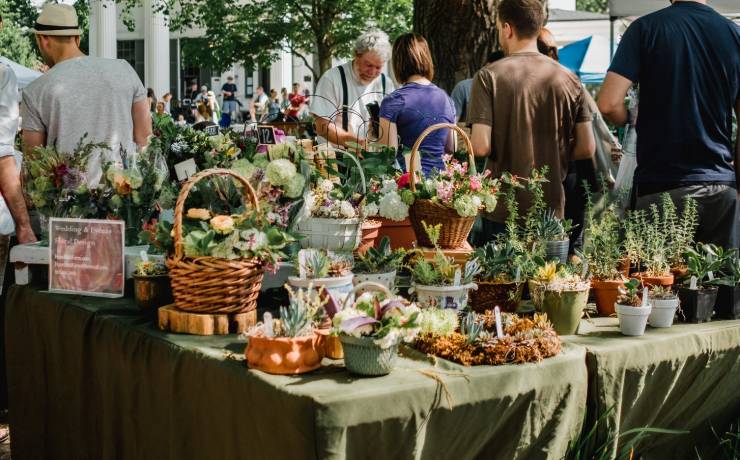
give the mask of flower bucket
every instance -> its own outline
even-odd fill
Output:
[[[288,283],[292,288],[303,289],[308,289],[310,285],[315,291],[322,287],[326,289],[335,299],[339,303],[343,303],[353,288],[353,274],[349,274],[341,277],[319,278],[312,279],[310,278],[303,278],[292,276],[288,278]]]
[[[300,241],[302,248],[309,248],[322,249],[336,251],[353,251],[360,245],[361,237],[361,220],[357,218],[347,219],[338,219],[311,217],[307,217],[298,221],[295,229],[296,233],[303,237]]]
[[[364,274],[355,274],[353,282],[355,286],[365,282],[372,282],[380,284],[389,289],[387,290],[394,291],[395,285],[396,271],[395,270],[386,273]],[[361,291],[359,293],[361,294],[365,291]]]
[[[165,274],[161,275],[147,276],[133,275],[134,295],[136,304],[142,310],[149,313],[155,313],[158,308],[172,303],[173,299],[169,275]]]
[[[614,306],[619,296],[619,290],[624,284],[624,282],[620,280],[591,280],[591,289],[593,293],[598,313],[601,316],[610,316],[614,314],[615,310]]]
[[[396,221],[384,218],[373,218],[381,221],[381,226],[378,231],[377,240],[381,240],[385,236],[389,237],[392,249],[398,249],[400,248],[409,249],[413,248],[416,242],[416,235],[409,219],[408,218],[401,221]]]
[[[640,336],[644,334],[648,319],[652,310],[652,306],[650,305],[643,307],[636,307],[629,305],[624,305],[616,304],[615,307],[619,320],[620,331],[623,335],[630,336]]]
[[[450,308],[460,310],[464,308],[468,303],[469,290],[478,288],[476,282],[464,285],[456,286],[427,286],[415,284],[409,289],[409,293],[415,293],[417,298],[417,305],[421,308]]]
[[[366,376],[380,376],[389,374],[394,368],[398,352],[398,344],[385,349],[375,344],[373,339],[369,337],[355,337],[343,335],[340,338],[344,352],[344,359],[347,370],[355,374]]]
[[[546,242],[546,260],[557,260],[559,264],[566,264],[567,262],[569,248],[570,242],[567,238],[563,240],[555,240]]]
[[[589,289],[577,290],[550,291],[543,288],[542,297],[542,311],[546,314],[558,335],[571,335],[576,334],[585,308],[587,304]]]
[[[716,315],[718,318],[729,319],[740,319],[740,286],[720,286],[715,307]]]
[[[379,220],[365,220],[362,224],[361,229],[362,235],[360,244],[356,251],[358,254],[364,254],[369,248],[374,246],[379,234],[379,230],[382,224]]]
[[[524,283],[506,282],[493,282],[479,281],[477,284],[477,289],[470,292],[470,304],[474,312],[483,313],[487,310],[492,310],[497,306],[504,312],[514,313],[516,310],[522,297]]]
[[[651,327],[660,328],[667,328],[672,326],[676,311],[679,305],[679,298],[669,299],[660,299],[654,298],[651,299],[652,305],[652,310],[648,319],[648,323]]]
[[[302,337],[250,337],[245,352],[249,368],[257,369],[270,374],[293,375],[309,372],[320,367],[324,354],[324,336],[315,333],[310,336]]]
[[[691,323],[701,323],[711,321],[713,311],[718,295],[718,287],[711,287],[699,289],[689,289],[682,286],[679,290],[679,297],[684,317],[683,321]]]

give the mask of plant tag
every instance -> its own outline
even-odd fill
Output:
[[[265,336],[268,337],[273,337],[273,320],[272,316],[270,312],[265,312],[263,316],[264,332]]]
[[[515,279],[515,283],[520,283],[521,279],[521,267],[517,266],[516,268]]]
[[[648,295],[649,297],[649,292],[647,287],[644,287],[643,290],[642,303],[642,307],[647,307],[649,302]]]
[[[145,250],[141,250],[140,253],[141,260],[146,263],[149,262],[149,259],[147,254]]]
[[[461,271],[458,267],[458,269],[456,269],[454,276],[454,281],[453,285],[455,286],[459,286],[461,282]]]
[[[708,277],[709,281],[713,281],[715,278],[715,277],[712,271],[709,271],[708,273]]]
[[[690,282],[690,288],[688,289],[695,290],[697,289],[697,278],[696,276],[692,276]]]
[[[197,167],[195,162],[192,158],[179,163],[174,165],[175,172],[178,180],[181,182],[188,179],[197,172]]]
[[[305,250],[300,250],[298,256],[298,264],[299,278],[304,279],[306,278],[306,254]]]
[[[504,337],[501,319],[501,316],[500,309],[497,305],[494,309],[495,318],[496,324],[496,330],[497,336],[498,338],[502,338]]]

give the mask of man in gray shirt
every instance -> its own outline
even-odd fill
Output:
[[[51,70],[30,84],[24,89],[21,110],[24,146],[29,151],[38,146],[55,146],[60,152],[72,152],[86,133],[86,142],[107,143],[117,155],[121,147],[129,152],[145,146],[152,132],[151,117],[146,95],[146,91],[136,73],[126,61],[88,57],[79,50],[80,32],[76,13],[72,6],[63,4],[47,4],[40,14],[33,31],[40,51]],[[102,177],[101,157],[99,153],[93,155],[88,163],[87,180],[89,185],[96,186]]]

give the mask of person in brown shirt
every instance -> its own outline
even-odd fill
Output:
[[[507,171],[518,176],[528,176],[533,168],[549,167],[548,182],[544,187],[545,200],[559,218],[563,218],[565,198],[563,184],[568,168],[568,161],[591,158],[595,150],[595,142],[591,126],[592,116],[578,78],[557,62],[539,53],[536,41],[546,16],[541,0],[502,0],[498,7],[497,27],[501,45],[507,57],[483,68],[474,78],[468,120],[473,125],[472,142],[476,156],[488,157],[486,166],[495,176]],[[493,213],[484,215],[484,236],[488,240],[505,231],[506,209],[500,205]],[[529,194],[525,191],[517,194],[520,214],[526,213],[530,203]]]

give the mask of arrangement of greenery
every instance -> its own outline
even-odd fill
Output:
[[[740,285],[740,258],[737,250],[725,251],[724,262],[720,270],[721,276],[718,282],[720,284],[732,287]]]
[[[289,301],[288,305],[279,307],[280,319],[267,322],[260,322],[245,333],[246,336],[286,337],[291,338],[310,336],[314,333],[318,320],[324,316],[324,307],[327,301],[326,297],[322,295],[321,290],[316,290],[311,288],[294,290],[288,285],[284,285],[288,295]]]
[[[698,243],[695,248],[691,248],[684,253],[684,257],[687,262],[688,269],[684,284],[689,285],[691,277],[696,277],[698,287],[703,287],[721,284],[722,280],[722,269],[726,264],[726,260],[734,255],[727,252],[723,248],[713,244]]]
[[[622,279],[622,274],[618,269],[620,261],[623,257],[623,251],[622,240],[620,236],[620,220],[614,204],[609,204],[601,215],[599,219],[595,219],[593,197],[586,183],[586,205],[583,253],[588,263],[590,273],[593,279],[601,281]]]
[[[662,225],[662,229],[667,238],[668,260],[672,268],[682,267],[686,265],[686,261],[683,254],[690,249],[694,242],[695,233],[698,226],[698,211],[696,201],[690,197],[684,197],[683,204],[683,209],[679,217],[675,204],[668,193],[661,195]]]
[[[515,281],[519,270],[520,280],[523,279],[522,265],[526,256],[526,254],[521,251],[510,241],[501,241],[497,242],[489,242],[484,246],[477,248],[474,252],[472,257],[477,259],[481,267],[481,271],[477,278],[482,281],[502,282],[506,283]]]
[[[384,236],[379,243],[377,248],[373,247],[369,248],[365,254],[359,254],[355,257],[354,268],[354,272],[363,274],[386,273],[393,271],[399,268],[407,252],[403,249],[393,250],[390,244],[390,237]]]
[[[531,279],[542,285],[545,291],[579,291],[587,289],[590,284],[578,273],[577,266],[571,265],[564,265],[558,266],[557,262],[546,262],[538,267]]]
[[[453,258],[446,256],[438,246],[438,242],[441,229],[441,223],[434,226],[428,226],[423,222],[424,227],[427,234],[434,245],[436,251],[432,260],[427,260],[420,254],[411,261],[408,267],[413,282],[419,285],[428,286],[450,286],[454,284],[455,280],[455,273],[459,268]],[[460,285],[464,285],[472,283],[476,276],[481,273],[481,267],[477,259],[467,261],[461,274]]]
[[[294,263],[299,269],[299,273],[304,273],[306,277],[314,279],[321,278],[346,276],[351,273],[353,266],[353,261],[351,256],[324,250],[314,249],[301,249],[296,256]]]
[[[154,276],[165,275],[168,273],[168,269],[164,263],[153,261],[138,261],[136,264],[136,268],[134,274],[136,276]]]
[[[620,294],[617,300],[617,304],[621,305],[638,307],[642,305],[642,299],[640,296],[640,282],[634,278],[624,283],[624,287],[620,289]]]
[[[540,218],[533,230],[534,237],[539,241],[559,241],[568,239],[573,226],[571,220],[567,219],[561,219],[557,217],[555,211],[551,209],[546,209],[540,216]]]

